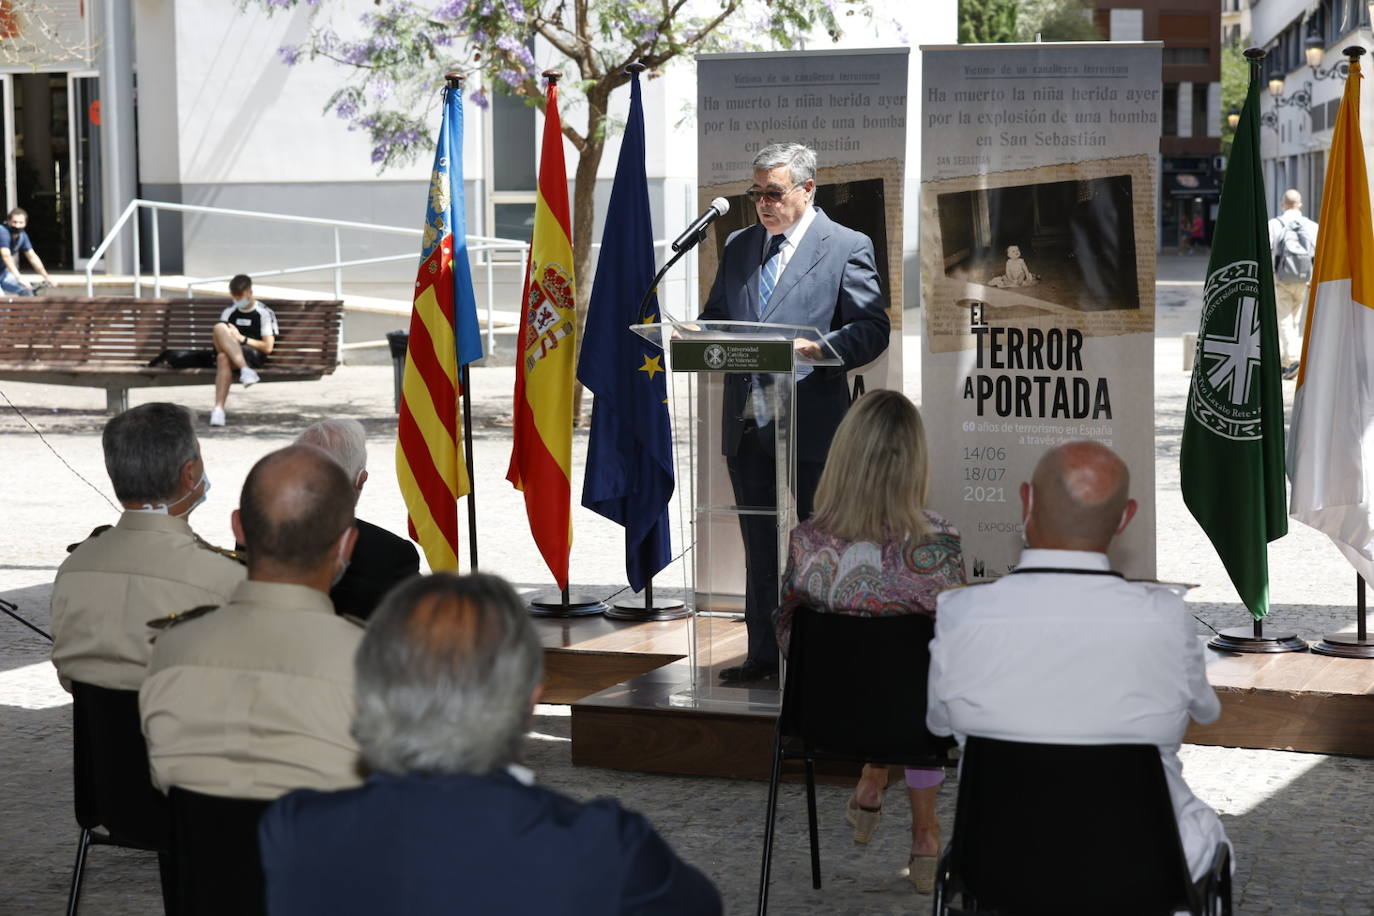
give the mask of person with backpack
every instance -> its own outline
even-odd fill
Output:
[[[1289,189],[1283,194],[1281,214],[1269,221],[1269,235],[1274,270],[1275,298],[1283,379],[1292,379],[1297,375],[1300,352],[1299,332],[1316,248],[1318,224],[1302,215],[1302,195],[1295,189]]]

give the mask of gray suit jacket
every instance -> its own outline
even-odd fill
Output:
[[[819,368],[797,383],[796,425],[797,460],[823,463],[835,431],[850,402],[845,373],[878,357],[888,346],[890,322],[875,265],[873,245],[868,236],[833,222],[817,207],[816,216],[782,274],[762,316],[758,312],[758,279],[767,231],[760,223],[735,232],[727,239],[717,274],[700,319],[756,321],[817,327],[845,363],[843,368]],[[723,454],[732,457],[737,451],[743,428],[743,414],[750,376],[734,373],[726,377],[722,432]]]

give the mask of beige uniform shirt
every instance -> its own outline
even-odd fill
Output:
[[[203,605],[221,605],[245,577],[245,568],[197,539],[185,519],[165,515],[126,511],[114,527],[82,543],[58,568],[50,607],[53,636],[52,660],[65,687],[75,680],[113,689],[138,690],[144,678],[155,632],[146,622]]]
[[[327,594],[304,586],[245,580],[234,592],[228,604],[206,615],[168,628],[158,637],[140,694],[140,708],[154,784],[164,791],[173,786],[211,795],[271,800],[298,787],[332,791],[362,784],[357,745],[349,733],[354,711],[354,656],[362,635],[360,626],[336,616]]]

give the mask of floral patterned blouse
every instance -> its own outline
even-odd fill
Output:
[[[941,591],[966,583],[959,532],[942,516],[926,510],[933,531],[919,541],[890,541],[880,544],[869,541],[849,541],[830,535],[808,520],[796,526],[791,535],[781,603],[775,615],[778,642],[785,654],[789,646],[791,617],[799,606],[810,606],[820,611],[865,616],[894,615],[918,613],[934,616],[937,596]]]

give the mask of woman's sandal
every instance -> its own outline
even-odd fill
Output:
[[[868,844],[881,818],[882,812],[881,804],[876,808],[868,808],[860,805],[855,797],[851,795],[847,803],[846,822],[854,828],[854,843],[859,844]]]
[[[909,879],[919,893],[926,894],[933,891],[938,860],[938,856],[924,856],[912,855],[909,860]]]

